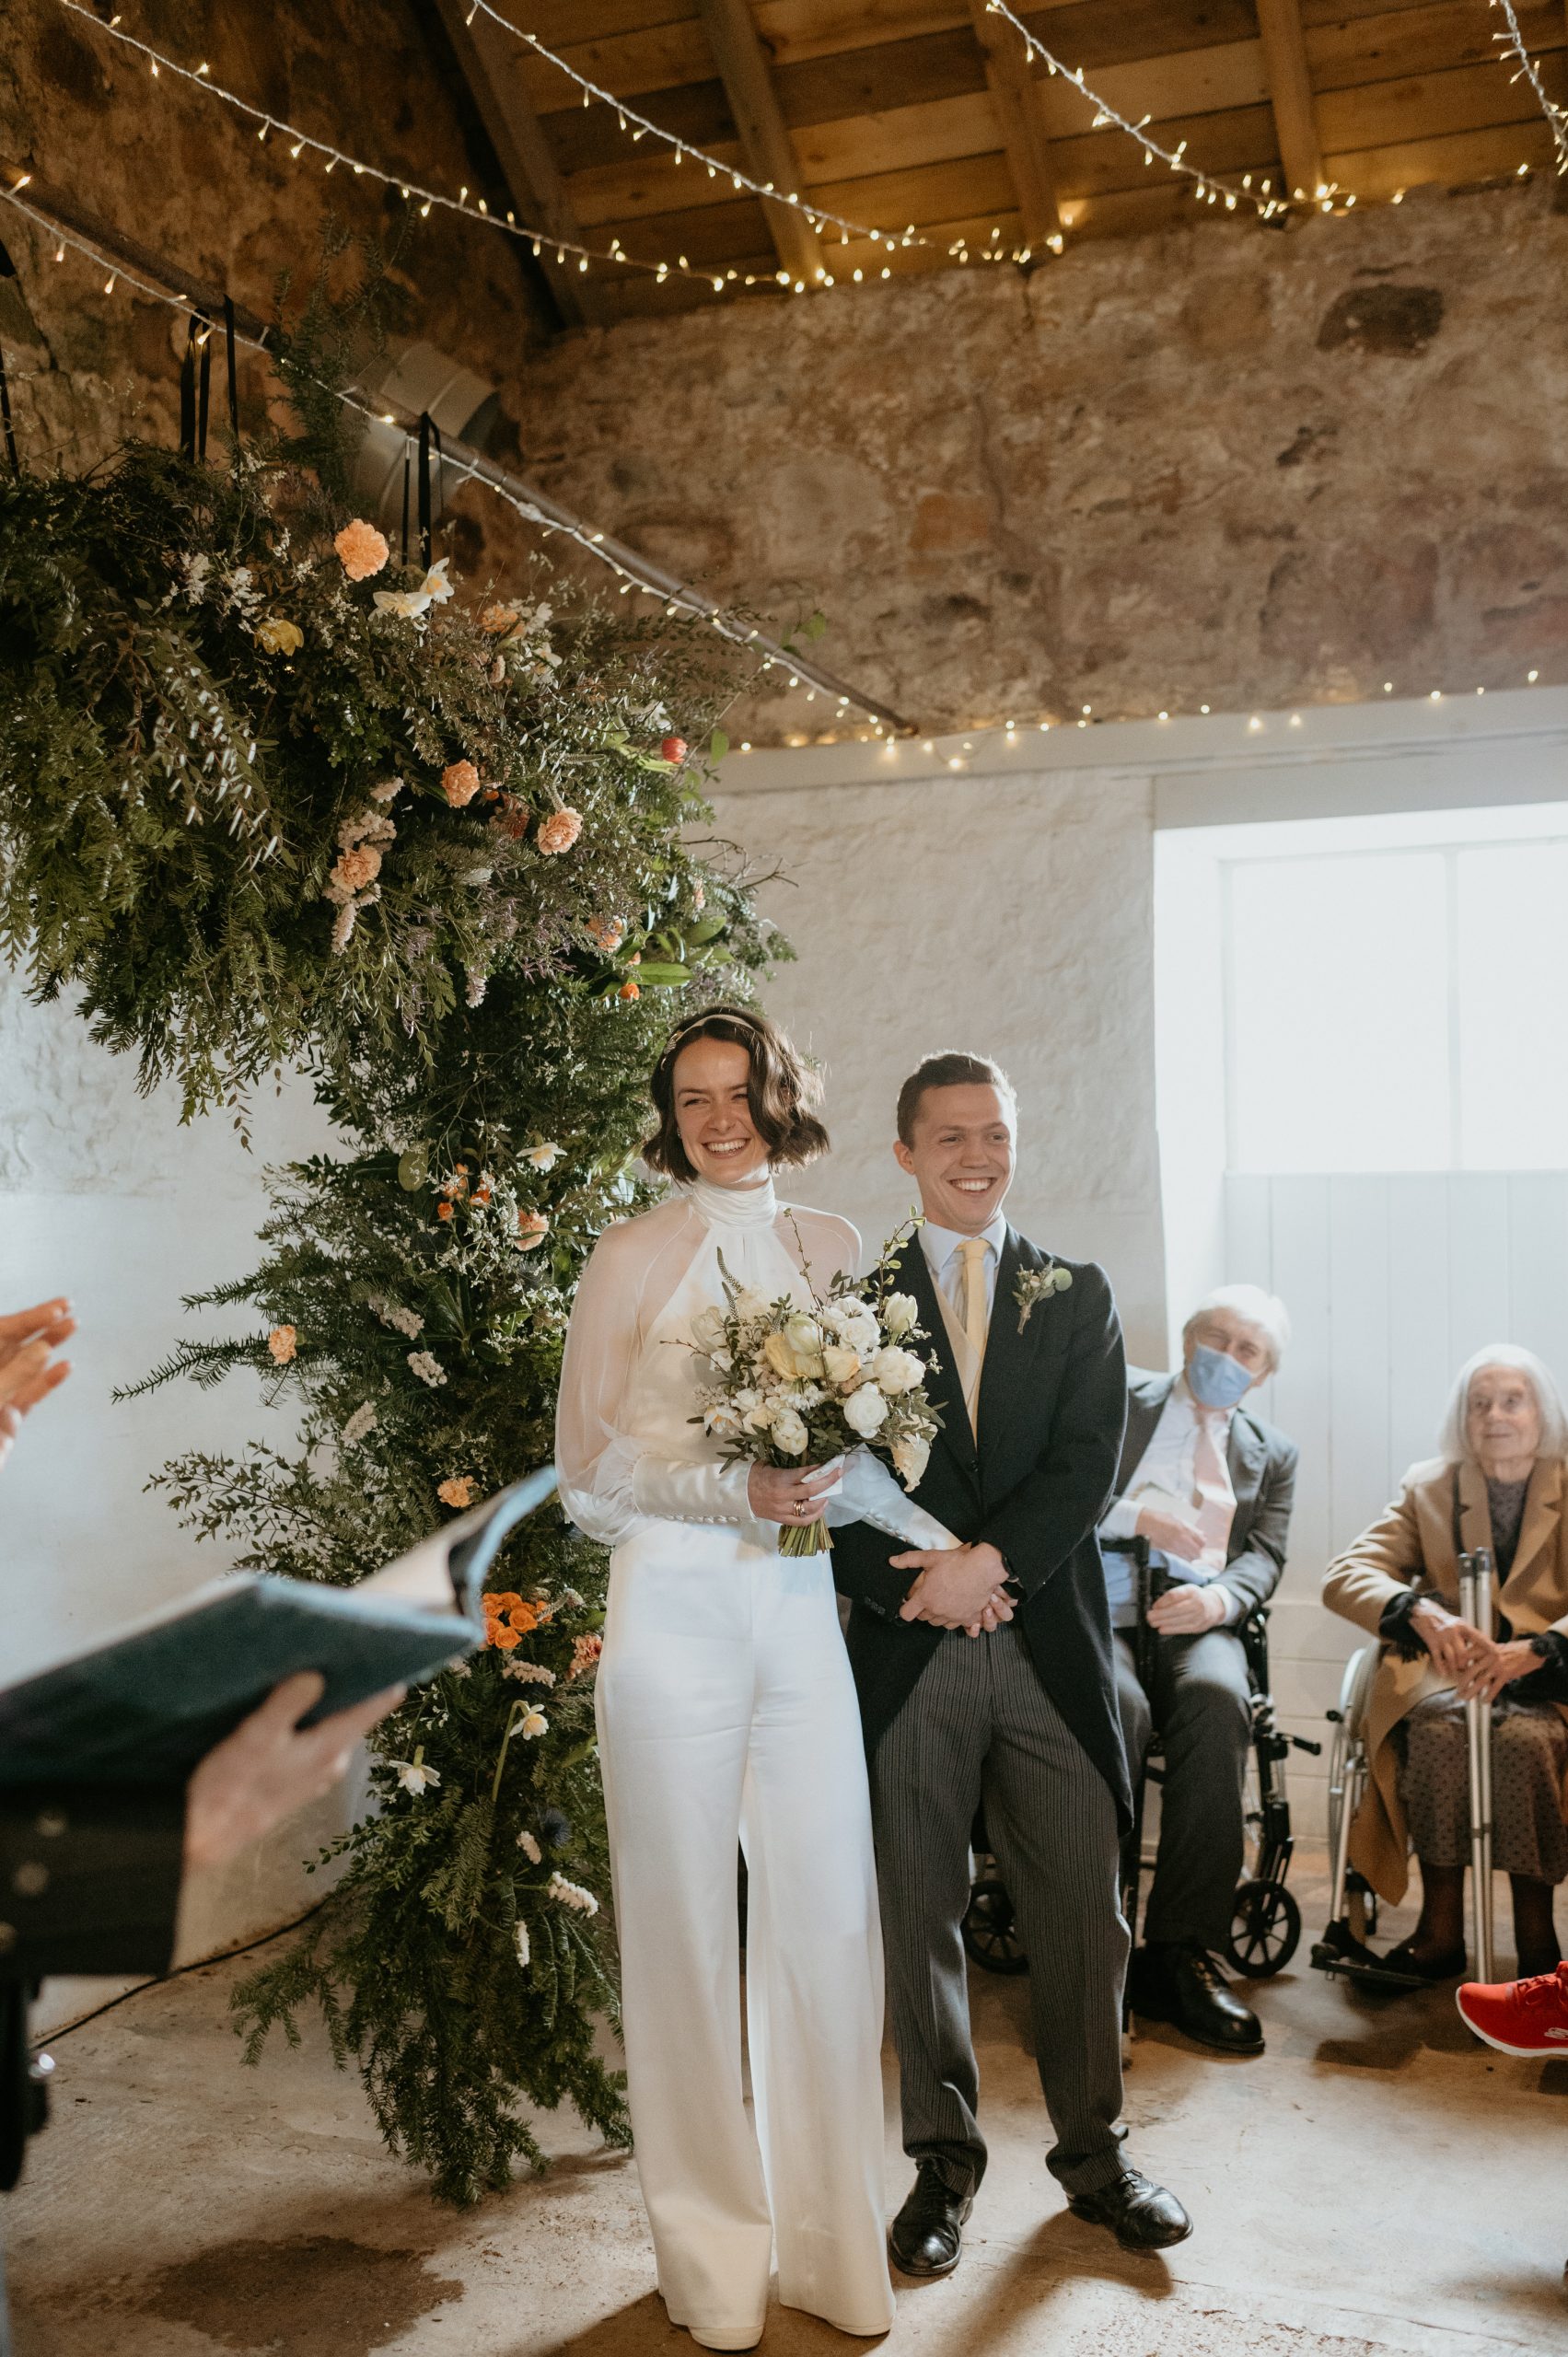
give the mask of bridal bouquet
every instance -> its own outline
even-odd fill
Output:
[[[709,1373],[699,1390],[699,1422],[721,1446],[724,1457],[777,1467],[825,1464],[860,1446],[887,1457],[908,1491],[922,1480],[940,1418],[925,1390],[926,1362],[908,1345],[925,1339],[912,1295],[890,1290],[892,1259],[910,1232],[906,1227],[889,1241],[870,1278],[858,1281],[843,1272],[806,1309],[787,1295],[774,1300],[737,1283],[719,1259],[726,1306],[701,1310],[692,1322],[691,1345]],[[781,1527],[780,1552],[792,1555],[814,1554],[831,1546],[824,1521]]]

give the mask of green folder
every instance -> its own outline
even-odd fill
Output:
[[[187,1777],[201,1759],[291,1674],[317,1670],[327,1683],[311,1720],[331,1714],[395,1684],[418,1684],[484,1642],[481,1591],[506,1532],[555,1493],[556,1471],[549,1466],[494,1495],[360,1585],[347,1588],[274,1575],[250,1573],[222,1578],[152,1613],[107,1642],[0,1691],[0,1785],[106,1781],[165,1784]]]

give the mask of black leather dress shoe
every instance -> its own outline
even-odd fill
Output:
[[[889,2231],[889,2245],[893,2262],[904,2275],[919,2279],[937,2278],[953,2271],[961,2255],[962,2228],[972,2208],[972,2195],[956,2195],[943,2181],[934,2163],[921,2162],[915,2182]]]
[[[1236,1997],[1216,1961],[1204,1950],[1192,1946],[1158,1945],[1138,1949],[1131,1963],[1129,1987],[1132,2010],[1148,2019],[1169,2023],[1198,2042],[1220,2051],[1237,2055],[1257,2055],[1265,2049],[1261,2025],[1254,2013]]]
[[[1071,2197],[1069,2206],[1075,2215],[1110,2229],[1123,2247],[1135,2252],[1168,2247],[1186,2239],[1192,2230],[1191,2218],[1175,2196],[1135,2170],[1127,2170],[1109,2187],[1096,2193]]]

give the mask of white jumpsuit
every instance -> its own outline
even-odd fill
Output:
[[[881,2335],[893,2318],[884,2237],[881,1955],[862,1727],[837,1614],[829,1555],[781,1557],[775,1527],[749,1518],[746,1465],[723,1465],[694,1415],[697,1372],[689,1341],[694,1314],[724,1300],[719,1260],[738,1283],[808,1303],[799,1254],[820,1289],[859,1255],[854,1229],[826,1213],[780,1209],[770,1182],[732,1190],[701,1181],[602,1237],[581,1279],[563,1365],[557,1450],[564,1507],[585,1534],[613,1548],[597,1708],[610,1842],[633,2129],[662,2293],[671,2319],[711,2348],[749,2348],[761,2331],[775,2247],[781,2300],[859,2336]],[[864,1450],[850,1456],[833,1518],[868,1518],[918,1546],[955,1543]],[[749,1869],[747,2013],[755,2131],[743,2099],[736,1863],[738,1840]]]

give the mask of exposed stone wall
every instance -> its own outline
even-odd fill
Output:
[[[777,613],[804,587],[831,619],[822,659],[932,730],[1027,715],[1248,709],[1423,691],[1568,678],[1568,321],[1562,304],[1568,226],[1542,184],[1435,193],[1276,232],[1225,223],[1082,247],[1032,275],[981,268],[591,333],[558,345],[532,373],[524,401],[523,443],[547,488],[714,592]],[[828,725],[798,698],[741,721],[760,739]]]
[[[524,246],[436,209],[425,220],[396,192],[268,138],[215,99],[175,82],[49,0],[10,0],[0,59],[0,157],[29,167],[140,244],[269,319],[276,314],[279,280],[289,274],[296,308],[316,277],[328,217],[390,249],[392,283],[406,304],[400,337],[424,339],[499,387],[505,413],[552,317]],[[454,195],[463,184],[506,203],[465,88],[447,61],[436,12],[411,0],[268,0],[267,6],[229,6],[217,0],[147,0],[126,28],[192,66],[208,61],[215,81],[358,157]],[[133,431],[167,445],[178,441],[180,366],[187,328],[167,307],[105,280],[74,251],[55,264],[54,241],[0,203],[0,233],[18,275],[0,280],[0,315],[20,440],[34,462],[89,463]],[[448,546],[470,576],[505,571],[529,537],[507,510],[485,493],[460,493]],[[241,426],[254,432],[275,406],[277,384],[260,356],[241,355]],[[212,377],[213,443],[226,403],[220,356]],[[505,462],[517,457],[515,430],[505,414],[494,453]],[[338,272],[343,284],[357,264],[349,256]]]

